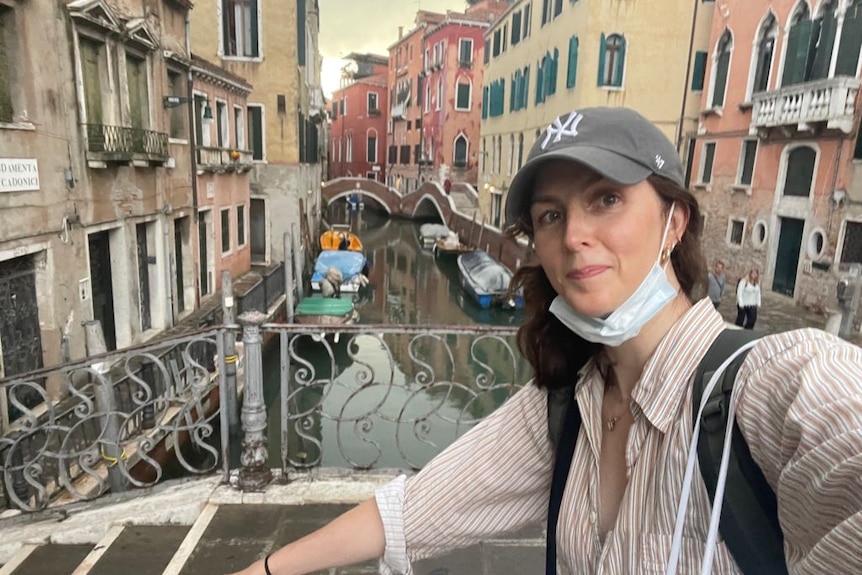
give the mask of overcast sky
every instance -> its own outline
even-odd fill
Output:
[[[369,52],[388,56],[387,48],[397,40],[398,26],[403,26],[405,32],[412,28],[417,10],[421,9],[443,13],[447,10],[463,11],[467,6],[464,0],[319,0],[320,12],[320,49],[324,58],[322,82],[324,90],[328,96],[337,85],[342,64],[340,58],[352,52]]]

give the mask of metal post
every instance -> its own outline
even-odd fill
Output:
[[[103,376],[97,378],[96,387],[96,397],[97,411],[102,414],[100,418],[102,427],[101,456],[108,468],[108,480],[111,491],[116,493],[126,491],[128,487],[127,479],[121,470],[124,465],[124,454],[119,442],[120,432],[113,386],[110,376],[107,362],[93,365],[93,368]],[[85,334],[85,345],[88,356],[101,354],[106,352],[106,346],[100,321],[96,320],[91,320],[83,323]]]
[[[290,236],[291,245],[292,261],[294,266],[293,275],[295,279],[297,287],[297,295],[300,301],[304,296],[303,267],[303,262],[302,243],[299,238],[299,234],[296,231],[296,224],[292,224]],[[285,262],[286,267],[290,263],[286,257]]]
[[[266,319],[266,315],[257,311],[249,311],[240,315],[239,320],[243,327],[245,383],[241,419],[243,433],[242,452],[240,456],[241,468],[239,474],[239,485],[243,491],[257,491],[263,489],[273,478],[268,462],[267,440],[266,435],[267,417],[263,394],[262,337],[260,326]]]
[[[232,432],[239,427],[239,416],[236,362],[237,363],[236,337],[233,329],[228,328],[225,332],[225,355],[224,360],[226,388],[227,394],[226,398],[227,402],[225,407],[228,417],[229,427]],[[230,270],[222,270],[221,281],[223,324],[229,327],[235,323],[235,303]]]
[[[292,323],[294,316],[294,269],[293,267],[297,259],[292,249],[292,236],[291,232],[286,232],[283,236],[285,257],[284,263],[285,285],[286,309],[286,317],[288,323]],[[302,298],[301,287],[301,281],[297,283],[297,294],[300,299]],[[296,224],[292,224],[292,230]]]

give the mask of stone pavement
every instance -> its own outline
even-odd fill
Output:
[[[767,333],[774,333],[808,327],[824,329],[827,322],[828,316],[815,313],[797,305],[793,299],[765,289],[762,292],[762,305],[759,311],[755,330]],[[728,284],[718,310],[727,322],[735,322],[737,312],[735,296],[735,285]],[[845,339],[858,345],[862,345],[862,334],[858,333]]]

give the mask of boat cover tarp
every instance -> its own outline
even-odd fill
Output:
[[[449,235],[450,231],[447,225],[431,223],[421,224],[419,231],[420,237],[425,238],[437,239],[445,237]]]
[[[478,294],[494,294],[507,291],[513,276],[510,271],[481,249],[459,256],[459,263]]]
[[[306,297],[300,302],[296,309],[296,313],[302,315],[320,315],[343,316],[349,314],[353,309],[354,305],[352,299],[342,298]]]
[[[325,277],[328,268],[334,267],[340,270],[345,281],[349,280],[360,273],[366,261],[364,254],[352,251],[332,250],[325,250],[320,252],[314,267],[312,281],[319,281]]]

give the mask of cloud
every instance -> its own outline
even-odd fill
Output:
[[[398,26],[404,26],[405,33],[413,27],[416,11],[419,9],[444,13],[446,10],[463,11],[467,3],[463,0],[320,0],[320,48],[323,56],[331,58],[341,58],[352,52],[369,52],[387,56],[387,48],[398,40]]]

